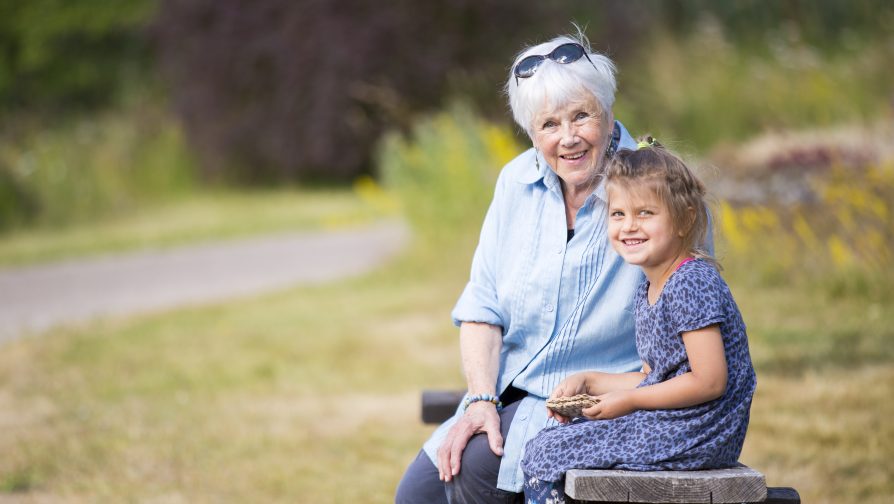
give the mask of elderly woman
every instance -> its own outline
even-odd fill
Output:
[[[451,315],[460,329],[460,349],[469,392],[455,416],[439,427],[407,470],[397,490],[396,503],[498,503],[522,501],[523,476],[519,464],[525,443],[556,420],[548,419],[544,400],[567,375],[588,369],[626,373],[641,367],[634,341],[632,307],[635,289],[642,279],[639,269],[628,265],[611,249],[606,234],[607,211],[602,176],[606,163],[618,149],[635,149],[636,143],[613,115],[615,67],[607,57],[591,52],[585,39],[562,36],[523,51],[515,60],[506,87],[515,121],[527,132],[534,146],[506,165],[500,175],[473,260],[470,280]]]

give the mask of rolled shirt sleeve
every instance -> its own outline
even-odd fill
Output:
[[[476,322],[485,323],[506,328],[508,322],[499,302],[496,281],[496,259],[500,237],[499,225],[503,202],[505,177],[501,175],[496,185],[494,196],[483,223],[478,245],[473,258],[470,277],[451,314],[454,325],[459,326],[464,322]]]

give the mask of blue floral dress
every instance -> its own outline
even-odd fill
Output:
[[[665,410],[638,410],[626,416],[610,420],[579,420],[567,425],[545,429],[527,444],[522,464],[526,479],[526,487],[561,481],[567,469],[610,468],[633,470],[694,470],[735,466],[743,445],[756,381],[749,352],[745,326],[727,285],[712,264],[701,260],[684,263],[672,274],[655,304],[650,306],[647,299],[648,281],[641,285],[636,296],[636,344],[640,356],[652,370],[638,387],[648,386],[674,378],[691,370],[681,334],[719,323],[728,369],[727,389],[720,398],[693,407]]]

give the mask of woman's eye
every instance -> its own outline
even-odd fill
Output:
[[[589,117],[589,114],[585,112],[580,112],[576,114],[575,119],[577,121],[585,119]]]
[[[545,121],[543,125],[543,129],[547,129],[552,128],[556,126],[556,123],[553,121]]]

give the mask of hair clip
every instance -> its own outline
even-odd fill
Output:
[[[660,146],[656,139],[651,136],[647,136],[644,140],[639,142],[637,145],[637,150],[649,147],[653,147]]]

